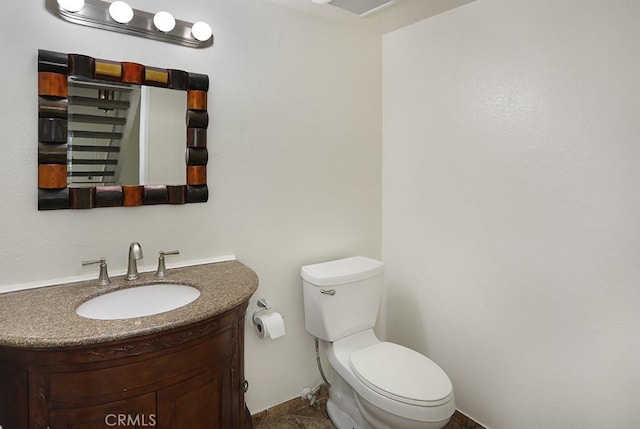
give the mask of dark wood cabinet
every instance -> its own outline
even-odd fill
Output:
[[[158,392],[158,427],[201,429],[234,427],[230,397],[223,393],[231,391],[230,379],[227,375],[231,365],[225,365],[215,372],[211,371],[204,373],[182,383],[164,389]]]
[[[4,429],[110,429],[114,427],[168,429],[244,429],[252,427],[245,410],[243,356],[244,318],[247,302],[218,316],[183,327],[135,338],[107,343],[58,348],[34,348],[0,347],[0,426]]]
[[[110,402],[103,404],[65,409],[51,409],[50,414],[50,420],[49,424],[51,428],[62,429],[102,429],[106,427],[141,427],[156,428],[156,398],[152,392],[138,397],[129,398],[119,401]]]

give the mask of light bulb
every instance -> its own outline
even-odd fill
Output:
[[[154,15],[153,22],[157,29],[163,32],[169,32],[175,28],[176,22],[174,17],[169,13],[165,11],[160,11]]]
[[[71,12],[77,12],[81,10],[84,6],[84,0],[57,0],[59,7],[60,7],[65,10]]]
[[[122,24],[126,24],[132,20],[134,15],[133,9],[128,4],[123,1],[118,0],[112,3],[109,7],[109,13],[112,19]]]
[[[207,23],[203,22],[196,22],[192,27],[191,31],[194,38],[200,41],[207,41],[212,35],[212,29]]]

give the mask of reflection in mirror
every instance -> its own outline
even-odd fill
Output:
[[[183,114],[187,101],[185,92],[145,86],[93,81],[84,81],[68,78],[68,186],[125,185],[178,185],[186,182],[184,158],[184,142],[186,130]]]
[[[176,185],[186,183],[185,156],[184,143],[187,133],[184,117],[185,107],[187,103],[186,92],[169,90],[152,87],[142,87],[141,120],[140,181],[140,185],[154,185],[163,184]]]

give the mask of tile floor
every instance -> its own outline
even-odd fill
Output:
[[[326,412],[326,399],[321,399],[312,405],[292,410],[285,414],[279,415],[268,416],[254,427],[254,429],[335,429]],[[483,429],[485,428],[456,411],[450,422],[442,429]]]
[[[265,420],[255,426],[254,429],[335,429],[335,427],[331,422],[326,412],[326,400],[319,400],[312,405],[301,408],[297,410],[292,410],[285,414],[278,416],[267,417]]]

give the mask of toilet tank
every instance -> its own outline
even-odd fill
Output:
[[[303,292],[306,330],[314,336],[327,341],[334,341],[357,332],[374,327],[378,314],[382,290],[382,283],[384,264],[380,261],[365,257],[358,256],[301,267],[301,274],[303,281]]]

